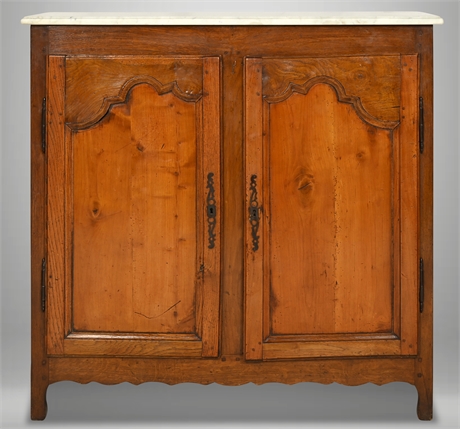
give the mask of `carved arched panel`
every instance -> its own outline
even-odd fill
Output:
[[[367,115],[384,122],[398,122],[400,118],[401,62],[400,56],[378,56],[354,57],[323,58],[281,59],[272,59],[263,62],[263,95],[268,99],[282,98],[297,88],[301,87],[313,79],[326,79],[340,83],[335,88],[342,87],[344,96],[359,98],[362,110],[368,113]]]
[[[201,96],[202,90],[203,60],[199,58],[177,58],[139,57],[66,57],[66,109],[65,114],[66,122],[77,127],[83,127],[92,122],[97,122],[107,111],[110,104],[122,101],[133,84],[137,82],[156,82],[157,91],[163,92],[174,89],[176,95],[182,94],[185,99],[195,100]]]

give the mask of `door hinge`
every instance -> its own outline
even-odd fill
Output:
[[[258,202],[257,181],[257,175],[251,175],[249,192],[250,190],[249,213],[249,221],[251,226],[252,244],[253,245],[252,249],[255,253],[259,248],[259,240],[260,236],[258,234],[260,219],[260,212],[261,208]]]
[[[420,258],[419,269],[419,283],[420,281],[419,288],[419,295],[420,313],[422,313],[424,309],[424,263],[423,258]]]
[[[43,313],[45,311],[46,297],[46,259],[44,258],[42,259],[41,278],[41,305]]]
[[[424,149],[424,112],[423,97],[420,97],[419,100],[419,143],[420,153],[423,153]]]
[[[42,103],[42,144],[42,152],[45,153],[46,153],[46,97],[44,97]]]

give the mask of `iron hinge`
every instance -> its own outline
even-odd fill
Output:
[[[214,182],[214,172],[209,172],[207,176],[207,188],[209,191],[207,197],[207,212],[209,243],[208,248],[212,250],[215,246],[216,235],[215,231],[217,219],[217,210],[215,193]]]
[[[424,263],[423,258],[420,258],[419,267],[419,283],[420,281],[419,290],[419,295],[420,313],[422,313],[424,309]]]
[[[43,312],[45,311],[46,299],[46,259],[44,258],[42,259],[41,278],[41,307]]]
[[[260,214],[261,208],[258,202],[257,181],[257,175],[253,174],[250,180],[250,188],[249,213],[249,221],[251,226],[252,244],[253,245],[252,249],[255,253],[259,248],[259,240],[260,236],[258,234],[260,219]]]
[[[42,140],[41,144],[42,146],[42,152],[45,153],[46,153],[46,97],[44,97],[42,103],[42,128],[41,126],[42,132],[42,136],[41,134]]]
[[[419,143],[420,153],[423,153],[424,149],[424,112],[423,97],[420,97],[419,100]]]

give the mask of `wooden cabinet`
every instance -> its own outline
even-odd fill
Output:
[[[153,18],[144,25],[98,25],[93,21],[53,21],[53,14],[26,18],[32,33],[32,419],[45,419],[47,385],[63,380],[107,383],[160,381],[171,384],[183,382],[227,384],[310,381],[351,385],[403,381],[416,385],[419,394],[418,417],[432,419],[432,25],[440,19],[421,13],[416,25],[343,25],[302,25],[245,25],[235,22],[222,25],[180,22],[166,26]]]

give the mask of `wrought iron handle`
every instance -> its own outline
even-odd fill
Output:
[[[252,175],[250,181],[250,185],[249,211],[249,221],[251,226],[252,244],[252,249],[255,253],[259,248],[259,236],[257,235],[259,227],[260,219],[260,209],[257,198],[258,195],[257,190],[257,184],[256,180],[258,175]]]
[[[210,172],[207,176],[207,189],[209,189],[207,197],[207,210],[208,232],[208,248],[212,250],[215,246],[215,241],[216,237],[215,230],[216,225],[217,209],[215,197],[214,180],[214,173]]]

